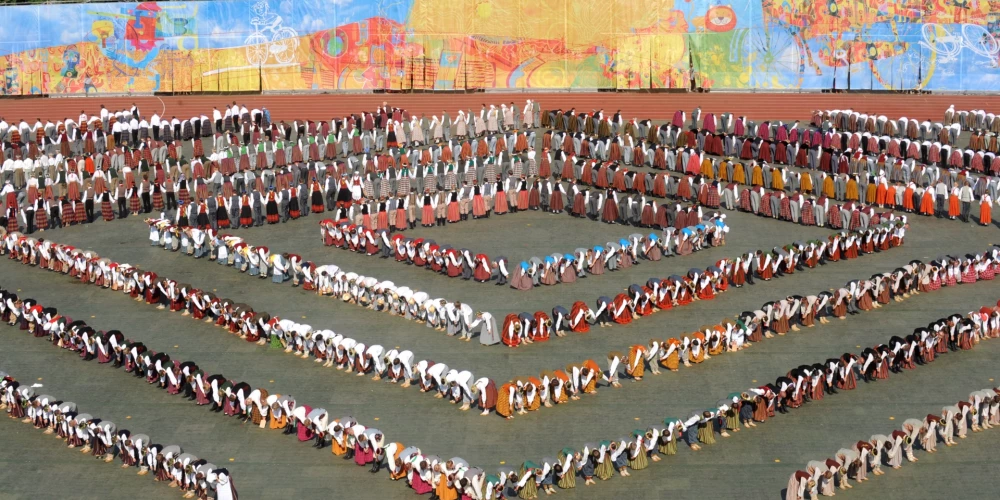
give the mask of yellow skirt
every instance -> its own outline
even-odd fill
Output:
[[[455,488],[448,486],[448,478],[442,473],[435,491],[439,500],[458,500],[458,494]]]
[[[834,199],[835,194],[834,187],[834,182],[832,178],[828,176],[824,179],[823,184],[823,193],[827,198]]]
[[[739,185],[743,185],[746,184],[746,180],[744,166],[739,163],[734,164],[733,182]]]
[[[390,470],[390,480],[398,480],[403,478],[407,475],[405,467],[400,466],[398,472],[394,472]],[[396,447],[396,450],[394,454],[394,460],[397,464],[399,462],[399,458],[404,447],[401,443],[395,443]]]
[[[338,456],[342,456],[346,455],[347,451],[346,440],[346,436],[342,437],[343,442],[339,441],[336,439],[331,439],[331,451],[333,455]]]
[[[711,161],[710,159],[705,159],[701,165],[701,174],[706,178],[710,180],[714,179],[714,174]]]
[[[802,174],[800,182],[800,190],[804,193],[811,193],[813,188],[812,185],[812,181],[811,176],[807,174]]]
[[[846,188],[846,192],[845,197],[847,200],[860,201],[859,199],[858,184],[852,180],[847,183]]]
[[[287,416],[275,417],[272,414],[269,425],[270,429],[282,429],[286,427],[287,421]]]

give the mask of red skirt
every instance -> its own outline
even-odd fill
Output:
[[[613,200],[607,200],[604,205],[602,215],[602,220],[609,223],[617,221],[619,215],[618,208],[616,204]]]
[[[447,218],[448,222],[458,222],[460,219],[460,215],[459,206],[457,202],[450,202],[447,207]]]
[[[519,210],[528,210],[529,194],[527,190],[523,190],[518,192],[517,203]]]
[[[396,212],[396,216],[395,225],[396,229],[402,231],[407,229],[407,211],[403,208],[398,208]]]
[[[773,276],[773,269],[769,263],[769,265],[762,267],[757,271],[761,279],[765,280],[770,280]]]
[[[709,186],[707,194],[707,199],[705,205],[712,208],[718,208],[720,205],[720,197],[717,189],[711,186]]]
[[[529,191],[528,202],[528,208],[533,209],[537,209],[540,205],[540,194],[538,189],[533,189]]]
[[[35,221],[36,229],[48,229],[48,215],[44,209],[35,211]]]
[[[474,217],[482,217],[486,215],[487,209],[484,199],[481,195],[475,195],[472,200],[472,211]]]
[[[388,216],[387,212],[383,211],[379,211],[376,217],[375,230],[389,230]]]
[[[630,324],[633,318],[632,311],[627,307],[623,310],[622,314],[613,318],[613,321],[618,324]]]
[[[551,194],[550,203],[550,210],[556,212],[560,212],[564,210],[564,199],[563,195],[561,191],[556,191]]]
[[[421,224],[426,226],[433,225],[435,221],[434,212],[434,208],[430,205],[426,205],[422,207],[422,211]]]
[[[547,160],[543,160],[540,165],[539,170],[538,176],[541,178],[546,178],[551,176],[551,165]]]
[[[742,286],[746,281],[746,274],[743,269],[742,266],[738,266],[733,273],[731,281],[735,286]]]
[[[84,203],[82,201],[76,205],[75,212],[75,217],[78,223],[82,223],[87,221],[86,211]]]
[[[656,221],[654,215],[653,210],[651,205],[648,205],[643,208],[641,212],[640,223],[642,226],[647,227],[654,225]]]
[[[109,199],[101,202],[102,215],[105,221],[110,221],[114,220],[115,216],[112,205]]]
[[[815,219],[812,205],[806,201],[801,207],[800,216],[800,220],[803,225],[815,225]]]
[[[842,302],[842,303],[833,307],[833,315],[839,318],[846,317],[847,313],[847,306],[846,302]]]
[[[842,222],[841,215],[839,209],[835,205],[831,205],[827,212],[827,223],[829,227],[836,229],[840,229],[842,226]]]
[[[579,194],[574,197],[572,211],[572,215],[582,216],[586,214],[586,208],[585,199],[582,194]]]
[[[224,175],[232,175],[235,171],[235,160],[232,158],[223,158],[220,164],[220,169]]]
[[[744,189],[740,192],[739,199],[739,209],[746,212],[752,212],[752,204],[749,190]]]
[[[494,196],[494,214],[505,214],[508,210],[506,195],[505,191],[497,191]]]
[[[568,161],[564,163],[562,174],[562,178],[569,180],[575,180],[574,163]]]

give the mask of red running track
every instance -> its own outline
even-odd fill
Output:
[[[203,114],[211,116],[213,106],[224,106],[234,101],[249,108],[268,107],[273,120],[320,120],[343,116],[353,112],[373,110],[383,102],[409,110],[412,114],[439,115],[446,110],[453,119],[459,108],[478,113],[482,104],[516,103],[520,108],[528,98],[540,102],[542,109],[575,108],[580,113],[602,108],[607,115],[620,109],[624,117],[669,118],[678,108],[689,113],[698,105],[704,114],[728,112],[758,120],[775,118],[809,120],[812,111],[819,109],[849,109],[896,118],[903,116],[921,119],[940,120],[948,106],[954,104],[958,110],[981,109],[1000,114],[1000,95],[922,95],[876,94],[768,93],[690,93],[640,94],[556,92],[526,93],[435,94],[354,94],[241,95],[233,96],[222,95],[115,97],[17,98],[0,100],[0,115],[9,122],[23,119],[33,124],[36,118],[55,121],[69,117],[76,120],[82,109],[89,115],[97,114],[102,103],[110,110],[125,109],[135,103],[146,117],[158,112],[163,117],[187,118]]]

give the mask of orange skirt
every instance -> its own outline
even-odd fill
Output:
[[[632,366],[635,365],[635,368],[631,370],[628,370],[629,375],[635,378],[640,378],[644,376],[645,365],[641,357],[641,353],[635,350],[629,353],[628,362],[628,366]]]
[[[394,481],[399,480],[407,476],[407,471],[404,467],[400,467],[398,472],[394,472],[390,471],[390,479]],[[398,462],[398,453],[396,459]]]
[[[679,355],[676,350],[665,358],[660,360],[660,364],[665,368],[672,371],[677,371],[679,364]]]
[[[495,409],[497,414],[503,417],[510,417],[513,413],[513,409],[509,403],[507,398],[504,394],[503,396],[498,398]]]
[[[558,404],[560,404],[565,403],[569,401],[569,398],[564,385],[564,388],[561,390],[559,395],[553,398],[554,402]]]
[[[528,411],[534,411],[538,410],[541,406],[541,404],[540,397],[536,396],[533,400],[526,405],[525,409]]]
[[[934,202],[932,197],[925,193],[921,199],[920,213],[924,215],[934,215]]]
[[[887,203],[887,198],[888,190],[886,186],[880,185],[876,188],[875,197],[875,203],[880,204],[878,205],[883,205]]]
[[[714,348],[709,348],[709,354],[713,356],[718,355],[722,353],[724,348],[724,343],[720,341]]]

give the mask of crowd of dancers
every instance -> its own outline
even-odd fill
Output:
[[[183,450],[180,446],[157,444],[146,434],[132,432],[127,429],[119,429],[115,423],[79,410],[77,403],[40,392],[41,384],[23,384],[7,373],[0,370],[0,409],[6,412],[8,417],[32,425],[44,435],[54,435],[66,442],[69,449],[77,449],[107,463],[120,462],[123,469],[138,469],[137,475],[153,474],[155,482],[163,482],[184,492],[183,498],[233,500],[237,498],[236,489],[229,471]],[[94,335],[94,330],[81,321],[75,323],[64,318],[63,323],[70,324],[82,335]],[[7,312],[5,305],[4,312],[0,312],[0,320],[14,326],[27,326],[23,321]],[[12,294],[0,288],[0,294],[6,303]],[[53,337],[54,341],[61,343],[61,338]]]
[[[385,466],[393,479],[404,480],[417,492],[447,497],[496,498],[505,491],[533,499],[538,489],[573,488],[578,477],[588,483],[645,468],[650,462],[675,453],[679,440],[694,450],[715,443],[716,435],[723,437],[840,390],[853,390],[859,377],[871,382],[929,363],[943,353],[973,349],[980,340],[1000,336],[1000,308],[985,308],[966,316],[952,315],[904,337],[892,337],[887,343],[812,365],[800,365],[770,384],[728,396],[711,409],[680,419],[667,419],[664,426],[654,426],[621,439],[585,445],[580,451],[565,449],[558,460],[524,463],[520,471],[502,470],[490,475],[457,457],[447,460],[421,454],[419,449],[388,441],[380,430],[364,427],[348,416],[333,420],[327,412],[219,375],[208,375],[194,363],[171,359],[167,353],[155,352],[115,331],[100,332],[60,314],[58,310],[4,289],[0,294],[0,318],[83,358],[110,365],[228,416],[245,419],[263,428],[280,429],[321,449],[329,445],[333,454],[351,459],[377,473]],[[933,291],[941,287],[992,279],[1000,265],[1000,252],[993,249],[985,253],[924,264],[916,261],[892,273],[853,282],[827,297],[789,298],[787,303],[766,304],[760,312],[745,313],[738,328],[752,341],[772,332],[780,335],[798,323],[807,327],[815,320],[863,312],[915,294]],[[474,405],[486,411],[531,411],[540,405],[565,402],[566,398],[593,391],[600,380],[616,386],[619,376],[642,379],[631,356],[611,359],[608,372],[589,361],[568,369],[578,381],[561,386],[559,377],[548,378],[551,386],[517,379],[498,388],[488,379],[473,380],[470,372],[448,371],[428,362],[409,373],[398,356],[369,352],[363,358],[355,344],[351,364],[332,358],[333,365],[405,384],[413,382],[468,409]],[[43,254],[28,247],[23,236],[12,246],[8,234],[3,248],[11,259],[134,295],[139,300],[190,315],[200,314],[193,302],[175,300],[138,283],[146,279],[104,281],[106,276],[86,265],[81,272],[76,261],[57,256],[43,262]],[[712,349],[740,349],[727,338],[724,342],[707,338],[701,355],[691,345],[685,364],[695,364],[711,355]],[[246,315],[210,316],[204,317],[241,335],[252,331]],[[675,370],[679,357],[668,351],[665,358],[638,361]],[[324,353],[312,352],[320,362]]]

